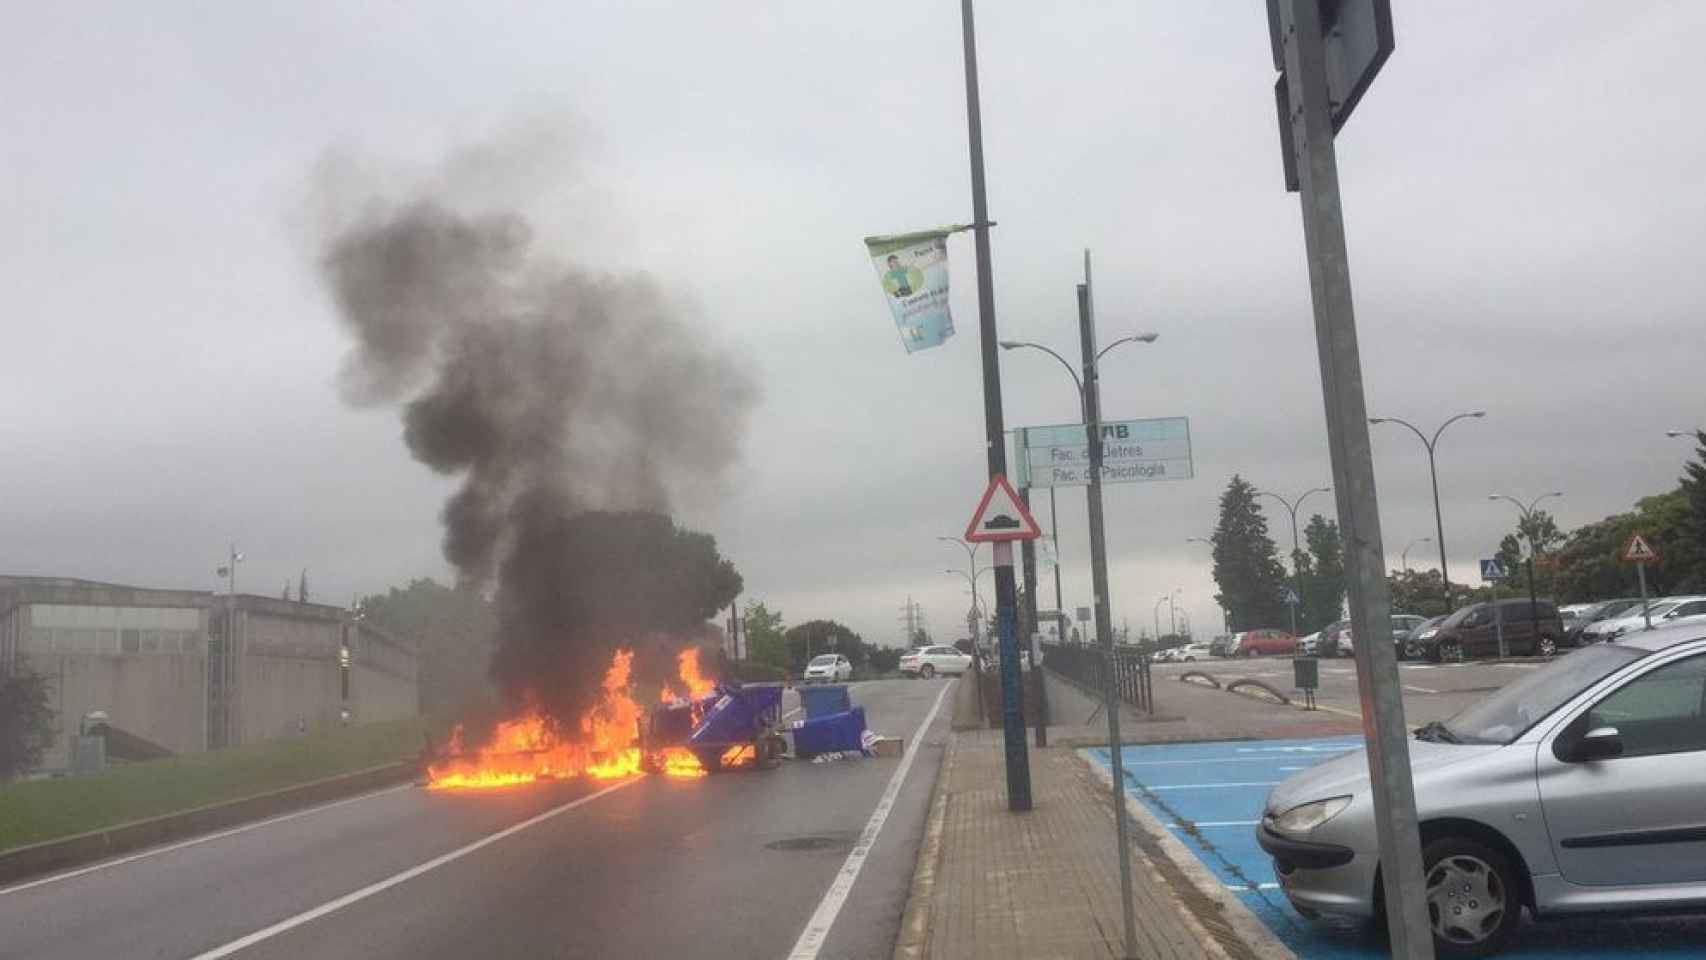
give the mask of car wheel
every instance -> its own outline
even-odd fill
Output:
[[[924,679],[932,679],[936,673],[933,665],[925,664],[919,669],[919,675]]]
[[[1428,844],[1422,853],[1426,870],[1426,902],[1437,955],[1443,958],[1481,958],[1499,952],[1510,942],[1519,925],[1522,908],[1516,871],[1504,853],[1471,840],[1457,837],[1445,837]]]
[[[1549,636],[1541,636],[1536,645],[1534,652],[1535,656],[1548,657],[1552,657],[1556,655],[1558,647],[1555,639]]]
[[[1412,660],[1419,660],[1423,658],[1424,652],[1420,644],[1414,641],[1407,641],[1404,647],[1404,651],[1405,659]]]
[[[1437,648],[1439,660],[1443,662],[1462,662],[1464,658],[1464,652],[1461,642],[1456,640],[1441,641]]]

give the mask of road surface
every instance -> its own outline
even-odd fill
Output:
[[[772,771],[734,772],[687,781],[650,776],[617,783],[564,782],[472,793],[396,788],[0,892],[0,956],[9,960],[83,960],[87,958],[433,958],[687,956],[713,958],[788,957],[812,918],[836,917],[819,952],[825,958],[889,957],[911,878],[925,815],[949,726],[951,680],[857,683],[852,692],[876,732],[912,738],[939,703],[858,876],[836,914],[831,889],[904,759],[857,759],[818,764],[791,761]]]

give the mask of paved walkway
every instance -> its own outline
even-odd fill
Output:
[[[1115,831],[1106,780],[1098,778],[1076,748],[1107,743],[1106,722],[1088,692],[1050,674],[1050,748],[1030,748],[1033,810],[1019,815],[1007,812],[1001,731],[975,727],[975,702],[957,697],[956,724],[939,777],[912,895],[895,953],[896,960],[963,960],[993,958],[1122,958],[1123,934]],[[1133,822],[1134,911],[1138,921],[1137,960],[1247,960],[1275,955],[1267,944],[1246,942],[1225,915],[1223,903],[1200,892],[1162,851],[1161,844]],[[1355,732],[1359,725],[1343,716],[1308,712],[1156,678],[1157,717],[1122,709],[1122,741],[1144,743],[1273,736],[1281,729],[1292,735],[1315,736]]]

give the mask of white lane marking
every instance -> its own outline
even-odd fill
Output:
[[[1439,691],[1435,689],[1407,684],[1403,684],[1402,689],[1413,692],[1425,694],[1437,694]]]
[[[1194,766],[1204,764],[1231,763],[1271,763],[1280,758],[1270,757],[1228,757],[1198,760],[1183,760],[1125,761],[1123,767],[1128,768],[1139,766],[1168,766],[1183,765]]]
[[[924,734],[936,716],[948,690],[955,685],[951,683],[943,686],[932,707],[915,732],[860,836],[788,955],[789,960],[815,960],[825,941],[887,819],[916,755]]]
[[[155,847],[138,853],[1,889],[0,896],[14,893],[134,862],[170,852],[310,815],[344,805],[411,788],[411,784],[406,783],[311,807],[159,847]]]
[[[195,956],[190,960],[218,960],[391,888],[465,856],[493,843],[580,806],[641,781],[642,776],[616,783],[590,794],[566,803],[409,869],[208,951]]]
[[[1269,882],[1268,883],[1235,885],[1233,884],[1226,884],[1226,889],[1233,892],[1249,892],[1254,887],[1261,890],[1273,890],[1282,888],[1279,883]]]
[[[1359,742],[1355,743],[1302,746],[1262,747],[1251,748],[1243,747],[1235,748],[1235,752],[1242,753],[1340,753],[1363,745]]]
[[[1239,787],[1264,786],[1276,786],[1278,782],[1235,782],[1165,785],[1144,785],[1143,789],[1150,791],[1163,791],[1193,789],[1215,789]]]
[[[1261,821],[1255,820],[1237,820],[1235,821],[1209,821],[1187,822],[1177,822],[1173,825],[1175,829],[1225,827],[1240,827],[1256,825]]]

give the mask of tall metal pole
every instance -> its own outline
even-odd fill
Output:
[[[1439,547],[1442,582],[1445,604],[1445,613],[1450,614],[1455,606],[1452,595],[1446,556],[1446,547],[1444,542],[1442,513],[1437,476],[1437,468],[1434,443],[1428,442],[1426,446],[1428,454],[1433,503],[1436,520],[1436,541]]]
[[[1384,902],[1392,956],[1407,960],[1432,960],[1434,955],[1403,704],[1390,628],[1390,603],[1348,265],[1348,258],[1328,92],[1325,42],[1319,0],[1280,0],[1281,21],[1290,122],[1298,177],[1335,493],[1345,546],[1345,562],[1354,634],[1369,639],[1354,646],[1384,888]]]
[[[1037,696],[1037,709],[1034,724],[1035,745],[1040,748],[1048,746],[1047,727],[1047,704],[1046,683],[1041,664],[1036,657],[1034,638],[1037,628],[1037,604],[1036,600],[1037,582],[1035,540],[1024,540],[1021,547],[1024,593],[1023,630],[1027,655]],[[1028,485],[1019,490],[1020,499],[1028,513],[1031,505],[1030,489]]]
[[[1058,642],[1065,642],[1064,627],[1064,615],[1062,595],[1060,564],[1060,549],[1058,539],[1058,512],[1055,487],[1050,486],[1051,545],[1054,552],[1053,576],[1054,582],[1057,638]]]
[[[1137,955],[1127,817],[1124,799],[1123,745],[1120,730],[1120,709],[1115,692],[1114,651],[1106,557],[1102,487],[1102,445],[1100,433],[1099,380],[1091,282],[1090,252],[1085,250],[1085,282],[1077,287],[1083,367],[1081,399],[1090,460],[1088,504],[1095,620],[1098,641],[1104,660],[1104,705],[1107,716],[1113,801],[1119,857],[1124,933],[1124,958],[1135,960]]]
[[[971,187],[972,191],[988,470],[990,477],[1006,474],[1006,457],[991,260],[973,7],[972,0],[961,1]],[[1003,695],[1003,727],[1009,811],[1025,811],[1033,808],[1024,723],[1021,681],[1014,626],[1016,595],[1011,543],[996,543],[994,549],[1001,680]]]

